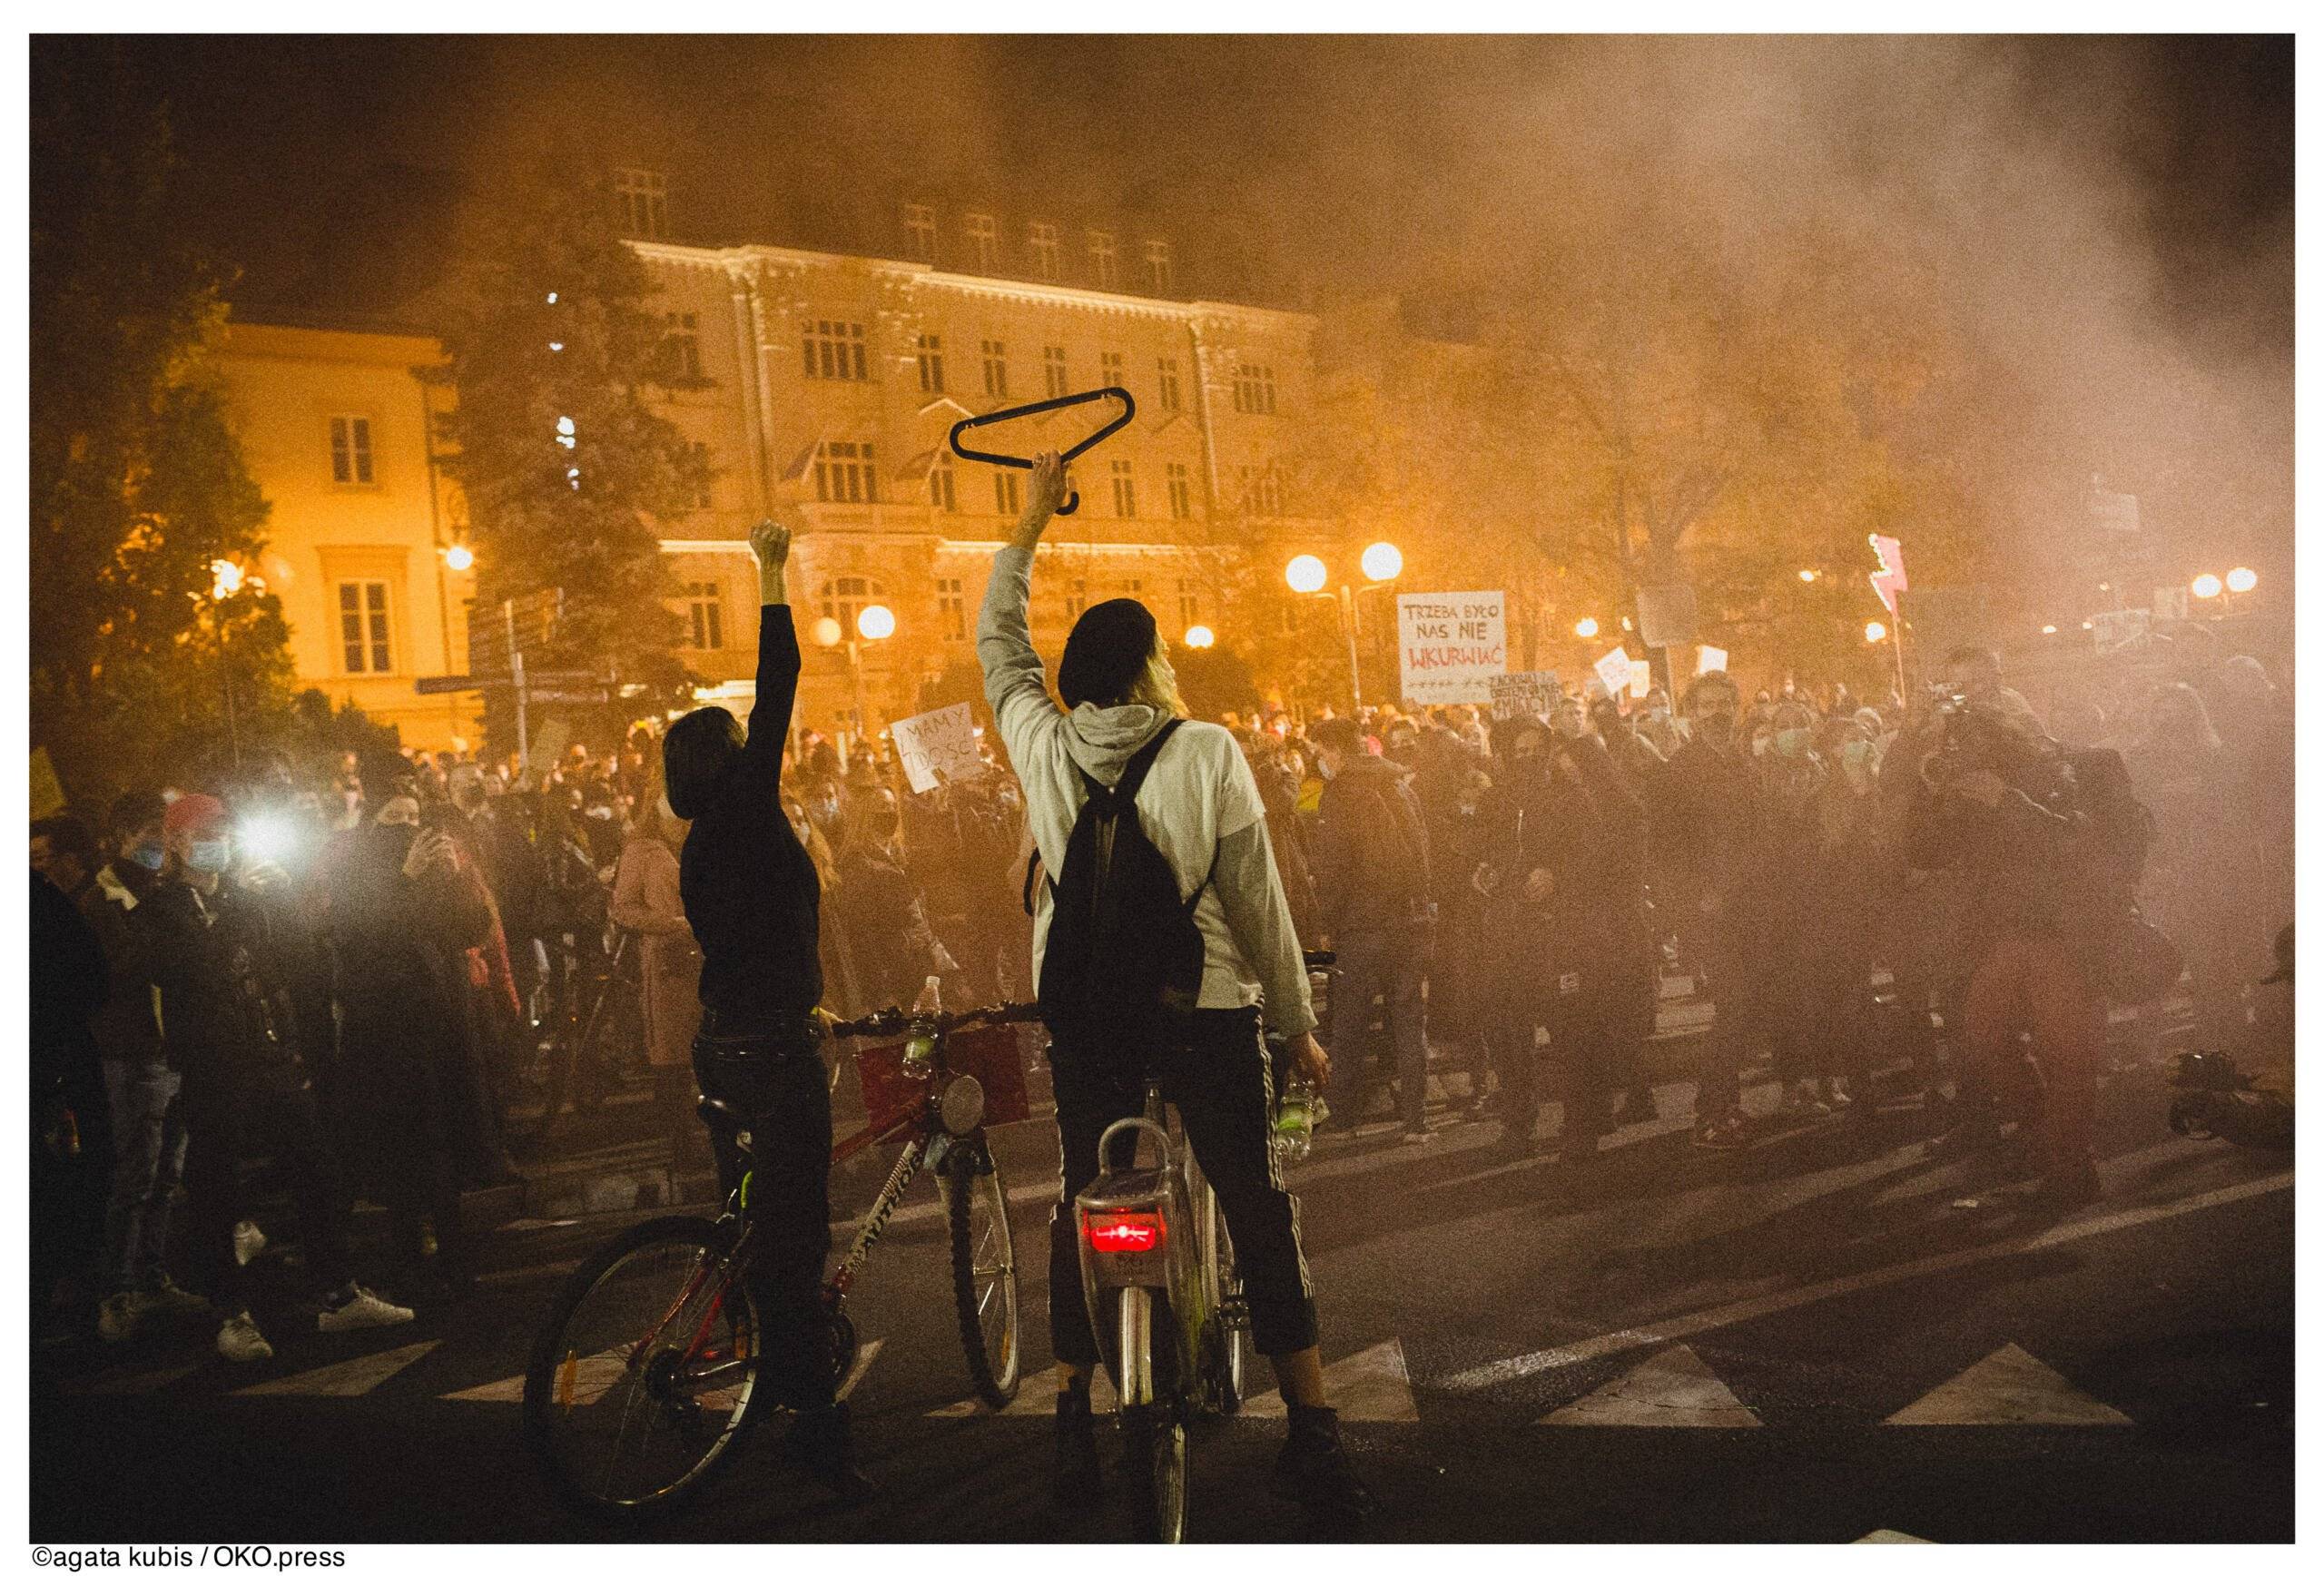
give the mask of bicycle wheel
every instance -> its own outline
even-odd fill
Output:
[[[1231,1240],[1221,1218],[1216,1228],[1220,1305],[1213,1313],[1205,1335],[1216,1336],[1214,1385],[1218,1412],[1230,1415],[1237,1413],[1246,1395],[1250,1347],[1247,1308]],[[1210,1208],[1218,1209],[1214,1194]]]
[[[940,1178],[947,1198],[956,1311],[970,1375],[980,1398],[993,1411],[1007,1407],[1018,1391],[1019,1380],[1019,1290],[1005,1183],[989,1148],[981,1142],[954,1149]]]
[[[1126,1470],[1133,1529],[1140,1539],[1175,1545],[1184,1541],[1187,1516],[1187,1433],[1183,1423],[1168,1415],[1160,1405],[1132,1409],[1123,1418]]]
[[[555,1491],[577,1510],[611,1518],[638,1518],[668,1511],[701,1489],[755,1424],[761,1365],[757,1314],[742,1282],[724,1279],[723,1261],[734,1240],[731,1225],[680,1216],[644,1222],[613,1240],[578,1268],[561,1289],[537,1337],[526,1375],[524,1410],[527,1442]]]

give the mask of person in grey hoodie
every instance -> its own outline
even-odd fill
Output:
[[[1275,1493],[1337,1514],[1361,1516],[1373,1503],[1347,1462],[1324,1384],[1312,1285],[1299,1241],[1297,1202],[1284,1185],[1271,1138],[1272,1078],[1261,1020],[1287,1039],[1294,1064],[1320,1085],[1328,1078],[1298,942],[1268,842],[1264,806],[1250,769],[1225,727],[1184,722],[1161,747],[1136,803],[1142,828],[1196,902],[1193,917],[1204,941],[1204,975],[1187,1042],[1164,1071],[1164,1085],[1217,1193],[1246,1286],[1256,1348],[1274,1362],[1289,1418],[1289,1437],[1275,1464]],[[1024,789],[1028,823],[1044,870],[1061,874],[1070,833],[1086,796],[1080,775],[1110,786],[1142,746],[1185,711],[1152,615],[1131,598],[1099,603],[1079,616],[1059,667],[1059,705],[1050,697],[1027,622],[1034,551],[1063,494],[1064,467],[1054,451],[1039,456],[1013,540],[997,555],[978,624],[978,652],[996,725]],[[1065,1376],[1059,1399],[1055,1493],[1066,1503],[1087,1502],[1099,1479],[1088,1385],[1100,1355],[1082,1300],[1071,1201],[1096,1177],[1099,1135],[1109,1122],[1139,1111],[1143,1091],[1119,1075],[1098,1048],[1053,1038],[1050,1050],[1061,1150],[1061,1187],[1051,1222],[1051,1346]],[[1038,884],[1034,920],[1034,976],[1038,979],[1054,912],[1047,882]]]

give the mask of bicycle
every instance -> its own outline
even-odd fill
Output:
[[[1143,1115],[1116,1120],[1098,1138],[1099,1176],[1073,1202],[1083,1295],[1117,1397],[1129,1477],[1132,1525],[1140,1537],[1173,1544],[1183,1541],[1186,1528],[1189,1424],[1240,1411],[1248,1364],[1250,1319],[1224,1215],[1157,1077],[1147,1077]],[[1305,1154],[1305,1134],[1275,1128],[1269,1140],[1286,1159]],[[1159,1149],[1158,1162],[1138,1167],[1136,1138],[1149,1135]],[[1335,960],[1330,952],[1308,952],[1305,960],[1322,983]],[[1130,1165],[1112,1166],[1118,1138],[1131,1140]]]
[[[763,1411],[761,1325],[747,1274],[759,1242],[751,1205],[751,1117],[718,1100],[702,1100],[705,1119],[733,1130],[744,1169],[719,1217],[673,1216],[641,1223],[615,1237],[571,1274],[552,1304],[528,1360],[523,1400],[527,1443],[553,1489],[577,1510],[614,1519],[665,1513],[698,1493],[748,1435]],[[1008,1003],[963,1013],[882,1011],[829,1026],[834,1039],[881,1040],[857,1051],[868,1116],[866,1127],[833,1148],[834,1166],[870,1146],[903,1139],[903,1148],[849,1249],[823,1287],[835,1387],[854,1369],[859,1339],[843,1301],[908,1185],[923,1167],[936,1171],[948,1220],[955,1308],[970,1375],[980,1400],[996,1412],[1014,1399],[1020,1376],[1018,1277],[1006,1188],[984,1129],[1028,1118],[1029,1107],[1015,1026],[1038,1016],[1032,1005]]]

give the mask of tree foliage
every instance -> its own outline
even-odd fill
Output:
[[[563,610],[529,666],[596,672],[615,686],[615,703],[591,722],[611,730],[635,715],[684,700],[691,677],[672,652],[678,630],[655,523],[686,512],[704,478],[704,463],[675,428],[648,405],[648,389],[670,381],[662,320],[646,307],[653,288],[641,260],[615,235],[606,191],[545,166],[524,189],[499,194],[491,206],[498,222],[479,234],[460,301],[448,314],[441,381],[457,389],[458,405],[441,418],[446,468],[464,489],[478,554],[478,617],[492,617],[501,600],[561,588]],[[497,742],[512,742],[507,692],[494,693],[487,726]]]
[[[269,507],[245,468],[206,353],[223,316],[224,267],[190,243],[173,204],[178,171],[165,112],[142,87],[113,46],[95,41],[43,51],[34,86],[31,251],[31,687],[34,742],[46,744],[75,801],[93,804],[127,785],[291,729],[286,630],[279,604],[255,578],[221,581],[212,566],[255,564]]]

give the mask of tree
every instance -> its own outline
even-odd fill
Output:
[[[269,507],[244,467],[222,394],[207,374],[206,350],[223,320],[224,266],[190,243],[174,203],[179,171],[164,108],[145,92],[114,44],[76,41],[39,50],[33,103],[34,167],[31,236],[31,691],[34,731],[79,803],[98,803],[131,783],[221,754],[290,726],[287,636],[279,604],[243,567],[257,561]]]
[[[465,299],[449,312],[443,338],[448,360],[433,376],[458,389],[458,405],[440,418],[448,472],[462,485],[476,535],[479,566],[478,617],[493,617],[502,600],[561,589],[561,612],[526,661],[531,669],[591,670],[613,687],[614,702],[587,720],[609,734],[637,715],[684,702],[693,679],[673,653],[678,625],[664,600],[673,593],[653,523],[687,511],[706,475],[704,462],[675,427],[648,405],[647,389],[673,382],[661,320],[645,307],[653,289],[641,260],[615,235],[607,192],[545,166],[526,189],[499,194],[466,275]],[[491,692],[487,727],[497,744],[513,744],[513,713],[506,689]]]

